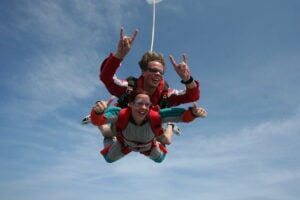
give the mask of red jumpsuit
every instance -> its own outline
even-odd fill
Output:
[[[116,72],[121,63],[122,60],[119,59],[110,54],[103,62],[100,69],[100,73],[99,78],[103,82],[110,93],[115,96],[119,98],[126,92],[128,84],[129,83],[125,80],[118,79],[115,75]],[[197,85],[195,88],[187,88],[184,90],[179,90],[168,88],[168,99],[169,107],[177,106],[181,104],[193,102],[197,101],[200,97],[200,91],[199,82],[195,81]],[[162,80],[155,92],[151,97],[151,101],[153,105],[158,105],[160,100],[163,93],[164,85],[166,81]],[[140,76],[137,81],[137,88],[144,89],[143,84],[144,86],[144,81],[142,76]]]

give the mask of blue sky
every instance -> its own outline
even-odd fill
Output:
[[[300,182],[300,95],[299,91],[300,77],[300,2],[296,0],[206,0],[192,1],[164,0],[156,5],[156,26],[154,50],[167,56],[171,53],[179,62],[183,53],[187,53],[187,60],[193,75],[201,84],[201,97],[197,104],[207,108],[208,117],[189,124],[179,124],[183,135],[174,138],[164,163],[157,164],[138,154],[133,153],[113,164],[107,164],[99,154],[102,144],[102,139],[97,128],[91,125],[84,126],[80,125],[81,118],[88,113],[95,100],[109,98],[109,94],[98,78],[99,65],[108,54],[116,50],[120,26],[125,27],[125,33],[131,35],[136,27],[140,30],[132,50],[124,61],[117,75],[124,78],[130,75],[138,76],[140,72],[137,63],[143,53],[150,48],[152,22],[152,6],[143,0],[64,0],[46,1],[30,0],[24,1],[2,0],[0,8],[0,64],[1,115],[0,126],[0,195],[2,199],[11,200],[19,199],[28,200],[39,199],[48,200],[140,199],[151,200],[155,198],[200,200],[298,200],[300,196],[299,188]],[[167,59],[166,78],[171,87],[179,89],[184,87]]]

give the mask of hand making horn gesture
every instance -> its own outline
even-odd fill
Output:
[[[183,59],[178,65],[172,55],[169,56],[171,62],[175,70],[182,80],[183,81],[185,82],[189,80],[190,78],[191,77],[189,68],[187,64],[187,57],[184,53],[183,55]]]
[[[124,30],[123,26],[120,30],[120,37],[117,49],[117,53],[116,51],[115,56],[116,57],[120,59],[123,59],[127,54],[130,50],[137,36],[138,32],[137,28],[134,32],[132,37],[124,35]]]

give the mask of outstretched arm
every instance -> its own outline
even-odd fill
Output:
[[[188,123],[199,117],[203,118],[207,116],[207,113],[205,109],[197,106],[195,102],[192,108],[191,106],[189,109],[179,108],[169,108],[161,109],[159,112],[162,122],[181,122]]]
[[[114,98],[112,97],[107,101],[97,101],[93,107],[90,114],[92,124],[99,126],[108,123],[112,123],[116,121],[118,117],[119,112],[121,109],[122,108],[112,106],[108,107],[110,105]]]

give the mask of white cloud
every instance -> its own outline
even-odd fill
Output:
[[[277,100],[279,96],[283,104],[293,101],[297,103],[296,85],[291,82],[297,80],[298,59],[289,57],[278,62],[279,57],[265,67],[257,65],[254,71],[238,80],[239,76],[219,77],[212,81],[220,91],[208,89],[208,85],[203,81],[203,99],[220,94],[220,98],[210,99],[211,111],[218,101],[221,105],[219,110],[236,128],[231,132],[227,132],[226,121],[221,125],[214,120],[214,116],[210,114],[210,126],[204,122],[189,124],[180,137],[175,137],[165,161],[158,165],[142,155],[133,153],[114,164],[107,164],[99,154],[101,147],[101,138],[96,127],[83,127],[79,125],[80,117],[69,111],[74,108],[72,103],[75,98],[77,101],[99,92],[98,83],[99,54],[105,49],[104,45],[114,38],[115,45],[119,28],[125,12],[124,7],[133,5],[137,0],[95,1],[85,1],[75,0],[65,8],[62,2],[28,1],[24,3],[18,3],[20,9],[14,9],[16,31],[11,31],[14,39],[22,40],[21,33],[33,44],[25,47],[29,50],[36,48],[14,74],[7,95],[14,94],[8,101],[12,102],[12,106],[1,105],[2,117],[2,145],[0,193],[6,199],[118,199],[121,193],[124,199],[153,199],[153,193],[157,198],[186,199],[205,199],[216,200],[235,199],[252,200],[268,199],[277,200],[281,199],[296,200],[300,195],[296,188],[299,184],[299,129],[300,110],[294,111],[294,106],[281,106],[284,111],[265,119],[257,118],[248,123],[243,123],[247,118],[242,120],[229,118],[237,112],[248,110],[254,116],[261,110],[254,110],[248,103],[250,98],[255,108],[264,107],[261,112],[266,112],[266,107],[257,99],[265,88],[265,73],[271,81],[267,91],[291,91],[282,93],[273,93],[272,99]],[[32,122],[27,118],[40,113],[46,113],[48,121],[42,119]],[[179,4],[166,4],[166,8],[177,6],[179,10],[186,8]],[[234,108],[228,103],[237,98],[240,102]],[[279,105],[266,102],[271,111]],[[204,135],[197,126],[206,126]],[[248,80],[252,80],[259,85],[249,85]],[[135,188],[133,193],[129,193],[127,188]],[[278,79],[287,72],[291,75]],[[224,88],[229,88],[229,94],[224,93]],[[203,80],[210,80],[214,78],[205,76]],[[24,112],[25,118],[20,117],[19,112]],[[273,70],[280,66],[281,71]],[[55,109],[62,108],[60,112]]]
[[[146,195],[145,199],[151,199],[147,195],[154,190],[148,188],[153,184],[157,186],[155,190],[161,196],[170,196],[176,199],[195,199],[199,198],[220,199],[226,199],[223,194],[226,193],[235,199],[252,198],[271,198],[277,194],[279,200],[288,194],[289,187],[300,180],[298,165],[300,161],[297,154],[299,150],[299,135],[300,127],[299,122],[300,112],[289,118],[278,121],[264,122],[254,127],[248,127],[233,133],[225,133],[221,135],[202,136],[196,132],[193,136],[183,135],[179,137],[174,137],[174,142],[169,148],[169,153],[163,163],[157,164],[140,154],[132,153],[115,163],[107,164],[99,154],[101,137],[95,141],[95,137],[99,137],[97,127],[88,127],[70,131],[76,138],[84,132],[82,143],[76,145],[76,150],[60,152],[52,164],[41,168],[37,168],[35,175],[31,175],[17,183],[10,183],[19,185],[24,183],[28,187],[43,187],[54,186],[58,188],[68,185],[76,185],[73,187],[88,187],[95,188],[102,186],[93,195],[103,192],[103,198],[113,196],[104,192],[112,189],[107,183],[112,184],[121,191],[123,186],[139,188],[135,194]],[[77,129],[77,125],[68,125]],[[185,193],[185,198],[181,196],[181,192]],[[131,194],[123,194],[127,197],[131,197]],[[181,188],[177,192],[174,188]],[[141,180],[143,184],[138,184]]]
[[[97,91],[100,97],[102,84],[99,80],[98,76],[101,59],[107,56],[107,51],[98,52],[97,49],[107,42],[111,36],[107,31],[109,27],[119,27],[122,13],[120,10],[124,2],[118,1],[96,4],[92,1],[74,1],[68,5],[63,2],[41,1],[31,1],[29,2],[16,4],[14,16],[16,30],[11,30],[13,37],[18,40],[23,40],[27,44],[26,38],[30,38],[30,44],[27,48],[31,54],[22,65],[23,72],[14,74],[15,78],[7,80],[12,91],[23,97],[22,99],[15,99],[10,102],[10,106],[4,108],[8,112],[15,111],[15,113],[29,113],[42,114],[41,109],[45,113],[50,112],[77,99],[83,99],[96,93]],[[110,20],[106,19],[108,14]],[[66,9],[70,11],[66,13]]]

